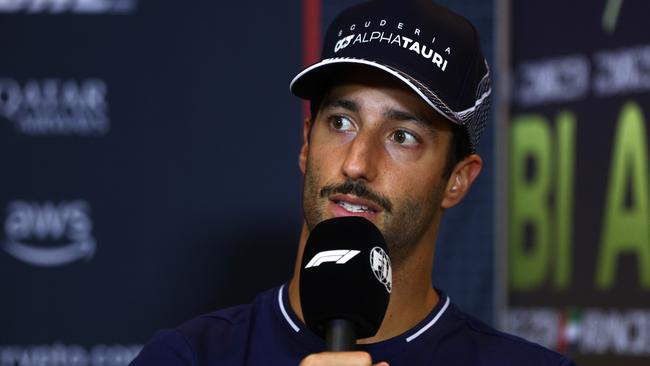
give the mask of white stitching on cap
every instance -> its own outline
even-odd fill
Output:
[[[489,84],[490,71],[485,60],[487,72],[478,84],[476,92],[477,93],[474,105],[464,110],[457,112],[453,111],[447,104],[424,84],[404,73],[391,67],[369,60],[354,58],[341,57],[339,58],[328,58],[310,66],[303,70],[292,79],[289,87],[291,92],[295,83],[306,74],[313,70],[329,64],[349,63],[356,64],[362,64],[383,70],[394,76],[402,81],[425,101],[429,105],[440,114],[453,123],[463,126],[467,126],[469,139],[473,152],[478,144],[478,137],[485,127],[485,117],[481,117],[482,113],[475,118],[474,113],[478,110],[482,110],[482,107],[489,108],[489,103],[485,102],[491,93],[491,88]],[[476,118],[482,119],[476,122]]]
[[[405,82],[408,86],[425,100],[431,107],[451,121],[458,124],[460,121],[455,120],[437,106],[415,85],[409,80],[393,69],[375,62],[362,59],[346,58],[332,58],[328,59],[325,59],[320,62],[310,66],[298,74],[290,83],[290,90],[291,90],[295,82],[305,74],[315,69],[328,64],[345,63],[352,63],[363,64],[375,67],[385,71]],[[451,109],[448,110],[452,113],[455,114]],[[445,105],[445,107],[449,107]]]
[[[315,69],[328,64],[343,63],[355,63],[369,65],[386,71],[397,77],[408,85],[426,101],[431,106],[442,115],[444,115],[453,122],[466,122],[464,116],[474,111],[478,106],[482,104],[487,97],[491,94],[491,88],[484,92],[475,102],[473,106],[458,112],[452,110],[433,92],[429,90],[428,91],[440,100],[443,105],[450,110],[446,113],[433,103],[430,100],[420,89],[409,80],[393,69],[384,65],[368,60],[352,58],[331,58],[329,59],[325,59],[306,68],[293,78],[290,84],[290,91],[298,80],[307,73]],[[480,84],[490,75],[489,70],[482,79]],[[447,114],[451,114],[458,119],[455,120]]]

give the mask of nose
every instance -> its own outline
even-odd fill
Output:
[[[378,150],[372,136],[360,133],[349,143],[346,155],[341,168],[343,175],[353,180],[364,180],[369,182],[374,180],[377,174],[377,166],[379,161]]]

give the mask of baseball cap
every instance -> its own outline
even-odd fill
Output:
[[[475,152],[487,120],[491,92],[489,68],[481,50],[476,29],[467,19],[429,0],[372,0],[346,9],[336,17],[326,32],[320,61],[307,67],[294,77],[290,85],[291,92],[299,97],[310,100],[324,92],[336,72],[345,71],[346,65],[362,65],[383,71],[402,81],[435,110],[450,121],[464,127],[473,153]]]

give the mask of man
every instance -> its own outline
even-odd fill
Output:
[[[429,1],[401,1],[379,0],[360,4],[341,13],[327,31],[322,60],[302,71],[290,84],[293,93],[310,101],[312,114],[303,127],[304,142],[299,157],[299,166],[305,177],[303,194],[304,218],[294,275],[287,285],[260,294],[253,303],[204,315],[173,330],[161,332],[147,345],[132,364],[139,365],[368,365],[379,362],[384,365],[572,365],[569,360],[542,347],[492,329],[460,311],[442,291],[433,288],[431,281],[435,241],[443,211],[461,201],[480,172],[482,161],[475,151],[486,120],[490,92],[489,73],[473,26],[463,18]],[[393,266],[393,281],[390,303],[379,331],[371,338],[358,340],[359,352],[324,352],[324,342],[303,325],[299,291],[300,264],[305,243],[312,228],[324,219],[351,215],[365,217],[379,228],[386,239]]]

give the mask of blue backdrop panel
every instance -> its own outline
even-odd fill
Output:
[[[0,35],[4,50],[0,62],[0,140],[2,243],[0,254],[0,356],[4,366],[27,346],[46,344],[53,353],[75,354],[72,345],[82,345],[90,357],[95,344],[142,344],[157,328],[168,327],[208,310],[250,300],[255,292],[286,280],[290,274],[301,221],[297,157],[301,137],[300,104],[288,93],[288,81],[300,68],[300,4],[296,0],[281,7],[269,2],[191,2],[135,2],[129,11],[83,11],[71,6],[63,8],[0,7]],[[35,361],[39,353],[27,348]]]

